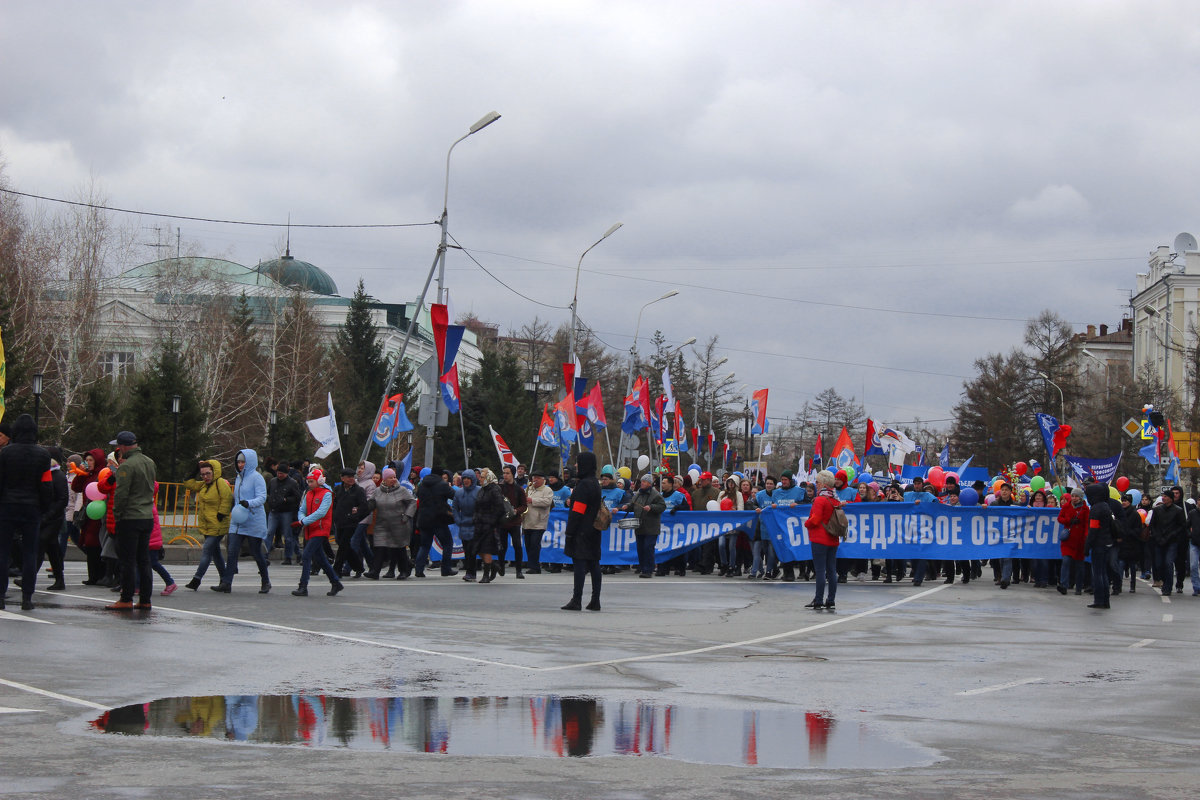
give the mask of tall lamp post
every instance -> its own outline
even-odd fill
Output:
[[[632,387],[636,356],[637,341],[640,330],[640,321],[645,310],[649,306],[677,295],[678,290],[671,290],[663,295],[644,304],[639,311],[635,328],[635,332],[630,350],[630,359],[627,380],[627,386],[624,397],[628,396]],[[624,435],[619,440],[617,463],[618,468],[622,463],[624,454]]]
[[[171,411],[173,419],[173,432],[172,447],[171,470],[172,482],[177,481],[177,452],[178,430],[178,421],[181,404],[181,395],[173,395],[171,402]]]
[[[34,399],[34,411],[33,416],[36,428],[40,418],[40,399],[43,389],[43,379],[44,377],[42,373],[35,373],[32,377],[32,388]]]
[[[275,457],[275,448],[276,430],[278,422],[278,412],[273,409],[269,411],[269,439],[268,444],[270,457]]]
[[[1065,400],[1063,392],[1060,386],[1049,378],[1049,376],[1044,372],[1039,371],[1038,375],[1044,379],[1048,383],[1056,388],[1060,395],[1060,407],[1061,413],[1060,424],[1066,424],[1065,404]],[[1056,465],[1053,465],[1057,469]]]
[[[574,364],[576,352],[575,348],[576,338],[578,290],[582,261],[589,252],[622,227],[623,223],[617,222],[608,229],[600,238],[583,252],[579,258],[577,265],[573,298],[571,305],[571,325],[569,337],[569,360]]]

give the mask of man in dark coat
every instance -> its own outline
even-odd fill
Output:
[[[1151,519],[1150,526],[1155,543],[1155,557],[1162,582],[1162,596],[1171,596],[1175,578],[1174,572],[1178,551],[1187,534],[1187,523],[1184,511],[1175,505],[1173,491],[1163,491],[1161,504],[1154,507]]]
[[[584,583],[587,576],[591,575],[592,597],[586,609],[600,611],[601,572],[600,563],[602,543],[602,532],[595,529],[594,524],[602,501],[599,483],[596,474],[596,458],[592,452],[581,452],[577,460],[577,480],[568,505],[568,518],[565,533],[564,554],[573,559],[574,579],[574,590],[570,601],[561,608],[565,610],[580,610]]]
[[[368,513],[368,500],[364,489],[356,483],[355,469],[343,468],[341,472],[341,482],[335,489],[332,509],[334,532],[338,547],[334,565],[335,573],[342,577],[348,576],[353,569],[355,579],[362,576],[364,566],[361,557],[351,548],[351,539],[358,524]]]
[[[415,577],[424,578],[424,569],[429,559],[432,544],[435,539],[442,545],[441,573],[444,577],[458,574],[453,568],[453,542],[449,527],[454,518],[450,503],[454,495],[451,485],[445,481],[440,472],[427,468],[423,469],[416,493],[418,503],[417,528],[421,535],[420,544],[415,563]]]
[[[1098,482],[1086,486],[1085,493],[1090,506],[1089,515],[1088,531],[1084,546],[1085,555],[1090,555],[1092,570],[1092,584],[1094,600],[1088,607],[1095,609],[1109,609],[1109,551],[1115,542],[1114,522],[1112,508],[1108,505],[1109,489],[1107,484]]]
[[[4,598],[8,587],[10,555],[14,539],[20,538],[22,561],[22,610],[34,609],[32,598],[37,576],[37,546],[42,514],[49,509],[52,499],[51,458],[47,451],[37,444],[37,427],[31,415],[21,414],[13,424],[11,441],[0,449],[0,609],[4,609]]]

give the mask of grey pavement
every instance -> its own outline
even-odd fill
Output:
[[[1190,796],[1200,775],[1199,597],[1161,597],[1148,585],[1114,598],[1111,612],[1088,610],[1089,599],[1018,585],[1001,592],[988,578],[968,584],[851,582],[839,588],[837,612],[805,611],[814,586],[706,577],[637,579],[630,575],[605,576],[601,612],[559,611],[569,594],[569,575],[506,576],[487,586],[434,576],[404,581],[349,581],[343,594],[329,599],[325,578],[313,579],[308,598],[291,597],[299,568],[272,565],[273,592],[259,596],[253,563],[243,561],[231,595],[213,593],[214,570],[197,593],[182,589],[147,612],[117,613],[102,609],[115,595],[80,584],[83,565],[71,562],[66,593],[38,592],[34,612],[0,612],[0,796],[33,798],[412,797],[617,798],[662,797],[1051,797],[1122,798]],[[295,732],[311,707],[329,717],[305,747]],[[215,720],[214,730],[188,736],[178,722],[184,712]],[[139,724],[123,733],[101,733],[94,722],[120,729],[130,709],[101,718],[107,709],[131,706]],[[289,744],[251,744],[229,740],[238,724],[259,739]],[[191,569],[171,567],[182,585]],[[582,740],[589,757],[570,757]],[[211,713],[213,695],[225,718]]]

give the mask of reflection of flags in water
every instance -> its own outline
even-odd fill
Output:
[[[500,459],[501,466],[508,465],[515,467],[518,462],[511,450],[500,435],[489,424],[489,430]]]

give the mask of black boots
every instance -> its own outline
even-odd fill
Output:
[[[201,584],[200,579],[193,577],[185,586],[189,589],[194,591],[198,590],[198,589]]]
[[[483,584],[492,582],[496,576],[497,568],[495,562],[485,562],[483,566],[483,576],[480,580],[479,583]]]

